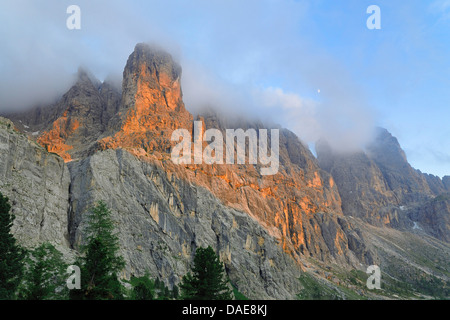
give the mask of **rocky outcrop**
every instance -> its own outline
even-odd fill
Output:
[[[368,145],[367,150],[368,155],[377,165],[380,169],[389,187],[394,193],[401,203],[415,203],[423,201],[434,195],[428,184],[425,177],[411,167],[407,160],[404,152],[401,148],[396,138],[391,135],[386,129],[378,128],[376,138],[374,142]]]
[[[444,183],[445,180],[441,180],[438,176],[433,175],[424,173],[423,175],[425,178],[427,183],[430,188],[430,189],[434,195],[439,195],[448,192],[450,192]],[[419,170],[417,171],[421,174],[422,174]]]
[[[373,160],[368,157],[363,151],[356,153],[341,153],[332,150],[330,146],[324,141],[319,141],[316,145],[316,150],[318,154],[318,160],[321,167],[330,173],[337,185],[342,202],[342,211],[347,215],[361,218],[375,225],[380,225],[399,226],[402,222],[398,212],[400,204],[399,200],[393,191],[391,190],[380,169]]]
[[[193,133],[193,117],[186,109],[183,103],[180,84],[181,68],[168,53],[144,44],[138,44],[128,60],[124,72],[122,92],[122,104],[119,112],[108,124],[108,135],[98,141],[99,149],[124,149],[139,157],[143,161],[151,162],[159,161],[166,172],[171,172],[177,177],[190,183],[207,189],[227,206],[246,213],[258,221],[271,234],[279,240],[284,250],[294,257],[299,254],[317,257],[323,260],[334,260],[344,263],[355,263],[354,256],[348,248],[347,240],[336,219],[336,215],[342,214],[339,195],[332,178],[320,168],[311,153],[294,134],[286,130],[280,130],[280,172],[273,176],[262,176],[258,165],[209,165],[205,164],[191,165],[174,165],[170,159],[170,153],[175,143],[171,139],[172,132],[176,129],[185,129]],[[212,128],[221,130],[224,137],[226,129],[240,128],[244,130],[267,128],[260,123],[250,123],[244,120],[237,122],[231,122],[215,114],[206,114],[197,118],[203,121],[203,131]],[[332,242],[326,242],[322,234],[321,224],[315,221],[317,213],[328,213],[336,228],[332,233],[334,237]]]
[[[186,129],[193,134],[193,117],[186,109],[183,103],[180,84],[181,68],[168,54],[158,49],[139,43],[128,59],[124,72],[122,91],[122,101],[118,113],[109,120],[104,135],[97,142],[98,149],[126,150],[145,163],[158,166],[168,174],[185,183],[208,191],[225,206],[246,214],[257,222],[274,240],[290,258],[298,262],[304,256],[341,264],[357,265],[361,262],[349,247],[347,236],[337,218],[342,215],[340,197],[336,186],[330,175],[320,168],[314,156],[292,132],[280,128],[280,166],[277,174],[270,176],[261,176],[260,165],[241,164],[201,164],[175,165],[170,158],[170,153],[175,143],[171,139],[172,132],[176,129]],[[205,130],[212,128],[220,130],[225,137],[225,129],[271,129],[258,122],[249,122],[244,120],[232,121],[213,113],[199,116]],[[77,198],[84,196],[82,192],[73,192],[73,210],[77,213]],[[76,219],[71,230],[78,230]],[[352,233],[351,224],[346,229],[347,233]],[[114,205],[115,209],[120,210],[123,206]],[[82,174],[72,175],[75,180]],[[187,199],[179,200],[183,205]],[[359,253],[359,257],[365,257]]]
[[[68,196],[70,180],[70,174],[64,162],[59,156],[47,152],[44,148],[29,140],[26,135],[15,131],[13,122],[4,118],[0,118],[0,192],[9,197],[12,208],[11,212],[16,216],[12,231],[20,243],[27,247],[34,247],[43,242],[50,242],[67,253],[69,245],[67,211],[68,213]]]
[[[171,135],[174,129],[183,129],[192,130],[192,115],[186,110],[182,100],[181,83],[181,67],[175,62],[169,54],[159,49],[143,44],[138,44],[125,65],[122,89],[122,99],[120,111],[109,125],[109,135],[98,142],[99,148],[103,150],[110,148],[125,148],[135,153],[158,151],[168,153],[176,142],[171,142]]]
[[[444,176],[442,180],[443,184],[445,187],[448,193],[449,191],[450,193],[450,176]]]
[[[450,193],[440,195],[418,207],[411,210],[409,214],[410,218],[415,222],[415,229],[422,229],[433,236],[443,241],[450,242]]]
[[[76,158],[82,158],[95,151],[95,144],[99,137],[104,133],[111,118],[117,113],[120,103],[120,93],[115,87],[107,82],[101,83],[85,70],[79,69],[76,82],[70,89],[58,102],[45,108],[40,107],[27,112],[7,116],[14,120],[15,125],[32,138],[37,138],[37,142],[48,150],[61,156],[66,162]]]
[[[91,79],[85,71],[80,70],[78,76],[78,81],[68,92],[57,105],[57,109],[64,110],[62,114],[54,121],[48,131],[43,132],[38,138],[38,142],[50,151],[58,154],[67,161],[77,158],[81,158],[86,156],[92,152],[96,142],[100,135],[105,131],[110,118],[117,112],[118,107],[119,95],[111,86],[107,84],[100,86],[96,81]]]

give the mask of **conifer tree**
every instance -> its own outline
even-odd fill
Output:
[[[148,274],[144,275],[146,276],[138,277],[132,277],[130,281],[131,285],[133,286],[132,293],[132,299],[135,300],[154,300],[155,298],[155,282],[151,279],[150,278]]]
[[[184,276],[180,285],[182,299],[189,300],[232,300],[232,293],[228,284],[223,264],[210,246],[207,248],[198,248],[195,255],[193,268],[191,268],[191,272]]]
[[[10,231],[15,217],[10,212],[11,207],[7,197],[4,197],[0,192],[0,299],[9,300],[16,298],[17,290],[23,272],[24,264],[25,250],[19,246]]]
[[[175,300],[177,300],[179,297],[179,290],[177,286],[175,285],[174,284],[172,291],[172,295]]]
[[[67,299],[66,274],[67,266],[63,259],[63,255],[50,243],[44,243],[30,252],[26,260],[25,270],[19,294],[20,299],[30,300]]]
[[[92,300],[111,299],[123,299],[123,288],[119,280],[119,273],[123,268],[125,264],[123,258],[118,255],[119,247],[119,242],[118,237],[114,232],[114,224],[111,218],[111,212],[103,201],[99,201],[92,210],[86,230],[87,234],[87,244],[81,248],[85,256],[79,259],[81,274],[81,290],[71,290],[71,297],[74,299],[88,299]]]

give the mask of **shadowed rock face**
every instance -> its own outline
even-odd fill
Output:
[[[384,225],[396,228],[409,230],[418,228],[414,222],[419,222],[429,234],[442,240],[448,241],[449,226],[447,221],[449,214],[448,208],[440,201],[433,201],[434,197],[444,196],[447,191],[446,178],[442,180],[438,177],[422,173],[412,168],[398,142],[387,130],[379,128],[375,141],[368,145],[366,151],[361,151],[357,153],[345,154],[333,151],[325,141],[319,141],[316,146],[320,166],[331,174],[337,184],[342,201],[342,209],[345,215],[360,217],[373,225]]]
[[[412,220],[416,223],[414,228],[423,229],[428,233],[437,238],[450,243],[450,193],[446,193],[434,198],[434,199],[428,201],[414,209],[410,210],[409,215]]]
[[[376,140],[367,147],[367,153],[371,159],[375,162],[382,172],[389,187],[396,195],[401,202],[414,202],[421,201],[433,195],[433,194],[424,176],[412,168],[407,161],[404,151],[401,148],[396,138],[391,135],[386,129],[379,128],[377,134]]]
[[[9,116],[17,127],[27,133],[32,138],[37,138],[37,142],[50,152],[58,154],[67,162],[78,158],[82,158],[93,152],[97,139],[106,131],[108,122],[118,111],[120,100],[120,92],[107,82],[101,84],[84,70],[80,69],[77,75],[77,81],[70,89],[58,102],[45,108],[41,107],[30,111]]]
[[[430,189],[434,195],[439,195],[448,192],[450,192],[450,189],[446,187],[445,180],[446,182],[446,178],[445,176],[442,180],[437,176],[435,176],[431,174],[428,174],[424,173],[423,175],[425,178]],[[421,174],[421,173],[418,169],[418,173]]]
[[[449,191],[450,193],[450,176],[444,176],[442,180],[443,184],[445,187],[448,193]]]
[[[330,173],[336,182],[342,201],[342,209],[345,215],[359,217],[373,224],[381,225],[379,224],[389,225],[397,223],[399,218],[389,212],[383,212],[383,208],[399,205],[398,200],[395,195],[389,187],[379,167],[363,152],[348,154],[342,154],[332,151],[326,142],[322,141],[317,143],[316,148],[320,166]]]

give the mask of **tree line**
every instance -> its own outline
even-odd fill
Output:
[[[121,300],[125,299],[140,300],[170,300],[174,299],[191,300],[231,300],[234,296],[223,265],[217,255],[211,247],[203,248],[197,248],[193,264],[190,271],[182,279],[179,286],[174,285],[171,290],[158,278],[154,279],[147,273],[143,276],[137,277],[133,276],[129,281],[120,279],[120,273],[125,266],[125,262],[119,253],[119,238],[115,232],[110,210],[103,201],[99,201],[90,211],[86,232],[86,242],[80,248],[80,255],[73,264],[80,268],[80,288],[68,289],[67,283],[69,276],[67,272],[68,265],[65,261],[62,253],[49,243],[44,243],[33,249],[26,249],[19,245],[11,232],[15,217],[10,211],[11,207],[8,198],[0,194],[0,300],[11,300],[19,299],[28,300],[63,300],[67,299],[82,300]]]

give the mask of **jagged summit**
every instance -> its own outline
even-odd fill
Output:
[[[385,128],[377,127],[376,130],[375,140],[367,146],[367,152],[377,157],[380,162],[402,163],[402,164],[407,162],[407,158],[405,153],[402,149],[397,139]]]
[[[76,83],[88,83],[88,82],[92,83],[95,87],[99,88],[101,86],[102,82],[98,79],[96,78],[94,74],[84,67],[80,66],[77,71],[76,78]]]
[[[342,207],[344,214],[363,218],[364,220],[376,225],[385,225],[396,228],[405,229],[412,229],[415,222],[420,220],[424,227],[431,233],[444,240],[450,239],[450,233],[447,228],[442,228],[442,221],[450,220],[449,211],[445,209],[440,211],[428,203],[435,197],[450,191],[447,184],[448,179],[425,174],[411,167],[407,160],[406,156],[397,139],[386,129],[377,127],[377,134],[374,140],[363,151],[351,153],[342,153],[332,150],[326,141],[319,141],[316,146],[320,167],[330,173],[338,186],[343,205]],[[432,218],[424,218],[424,212],[429,212],[435,216]],[[422,209],[425,204],[427,209]]]
[[[122,103],[125,108],[129,108],[131,104],[138,103],[140,104],[144,103],[149,104],[154,107],[166,107],[171,110],[182,111],[184,108],[180,83],[182,70],[180,65],[174,61],[170,54],[157,47],[141,43],[136,45],[135,49],[128,59],[123,74],[123,96]]]
[[[98,142],[99,148],[104,149],[123,147],[132,150],[136,153],[157,151],[167,152],[173,144],[170,140],[171,134],[174,129],[182,128],[191,130],[193,117],[185,108],[182,98],[181,83],[181,67],[173,60],[171,55],[158,48],[144,44],[138,44],[129,57],[123,72],[122,95],[120,109],[114,120],[109,125],[108,131],[109,135]]]

